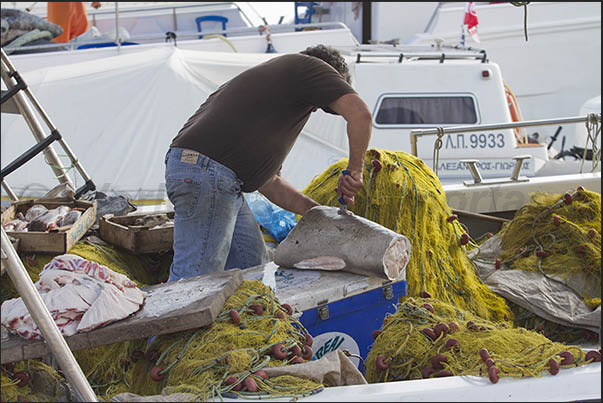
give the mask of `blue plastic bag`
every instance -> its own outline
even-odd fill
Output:
[[[284,239],[297,223],[296,217],[295,213],[285,210],[271,202],[264,196],[257,191],[252,193],[245,193],[244,196],[257,222],[268,231],[269,234],[279,243]]]

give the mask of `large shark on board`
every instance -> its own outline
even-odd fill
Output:
[[[307,212],[283,241],[278,246],[275,252],[274,261],[279,266],[289,268],[317,270],[341,270],[362,275],[384,278],[392,281],[405,279],[405,269],[411,254],[411,243],[405,236],[397,233],[377,223],[347,211],[342,213],[338,208],[326,206],[316,206]]]

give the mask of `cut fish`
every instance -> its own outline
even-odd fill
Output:
[[[78,209],[73,209],[65,215],[60,222],[60,226],[65,226],[74,224],[81,216],[82,215],[82,211]]]
[[[58,206],[57,208],[49,210],[40,215],[34,219],[29,223],[28,230],[32,232],[43,232],[59,227],[61,222],[71,209],[70,207],[66,206]]]
[[[45,206],[38,204],[34,205],[28,209],[25,215],[25,220],[29,222],[32,221],[48,211],[48,210]]]
[[[77,328],[78,333],[92,330],[112,322],[129,316],[132,312],[136,312],[139,308],[139,304],[133,302],[124,297],[122,292],[117,289],[113,284],[104,284],[101,292],[99,296],[90,307],[83,316]]]
[[[65,336],[94,329],[124,318],[139,310],[144,301],[146,293],[138,289],[135,283],[122,274],[116,273],[104,266],[75,255],[66,254],[56,257],[44,267],[35,285],[43,301],[61,332]],[[4,301],[1,308],[1,324],[26,339],[42,339],[41,334],[21,298]]]
[[[338,214],[339,208],[324,206],[317,206],[308,211],[276,249],[274,261],[278,266],[302,269],[331,270],[341,270],[363,275],[385,278],[391,280],[405,279],[405,269],[411,254],[411,243],[405,236],[392,231],[377,223],[353,214]]]

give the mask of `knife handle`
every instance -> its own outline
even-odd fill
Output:
[[[338,200],[339,203],[343,205],[346,205],[344,198],[342,193]],[[342,175],[351,175],[350,171],[346,169],[342,171]]]

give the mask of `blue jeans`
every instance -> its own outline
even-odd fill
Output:
[[[247,268],[266,263],[268,259],[266,247],[259,227],[241,192],[242,183],[231,169],[195,151],[172,147],[165,156],[166,168],[165,175],[167,195],[174,206],[174,237],[173,244],[174,256],[170,271],[169,282],[233,268]]]

